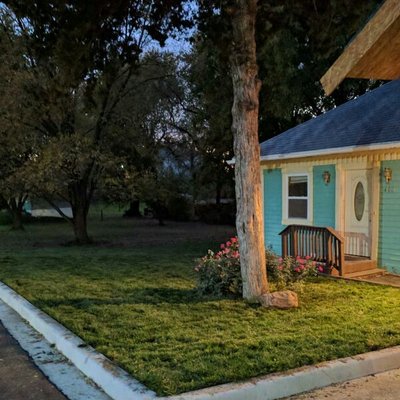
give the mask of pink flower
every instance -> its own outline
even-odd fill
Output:
[[[278,270],[282,271],[283,270],[283,266],[281,265],[279,265],[278,268]]]
[[[300,272],[300,269],[299,268],[295,268],[294,271],[296,272]]]
[[[226,246],[229,247],[233,244],[229,241],[227,243],[226,241]]]
[[[305,258],[306,260],[310,260],[311,258],[311,256],[306,256]]]
[[[233,243],[237,243],[238,239],[235,237],[233,237],[229,240]]]
[[[278,260],[279,263],[281,264],[283,262],[283,258],[281,256]]]
[[[224,249],[225,248],[225,244],[223,242],[220,246],[221,249]]]
[[[319,266],[318,269],[319,272],[323,272],[324,270],[322,266]]]

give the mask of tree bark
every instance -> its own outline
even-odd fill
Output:
[[[24,229],[23,222],[23,209],[25,202],[26,197],[22,196],[20,198],[16,199],[10,199],[8,202],[8,209],[11,215],[12,219],[12,230],[22,230]]]
[[[24,230],[23,222],[22,211],[16,210],[12,212],[12,230]]]
[[[232,111],[233,122],[232,127],[234,139],[235,173],[235,185],[237,205],[237,211],[236,224],[239,242],[241,269],[243,281],[243,297],[250,302],[260,302],[260,296],[268,291],[268,287],[266,271],[261,196],[260,155],[258,132],[259,94],[261,83],[258,77],[258,70],[256,54],[255,28],[257,9],[257,0],[234,0],[235,6],[232,10],[233,44],[231,59],[231,71],[233,84],[234,100]]]
[[[138,200],[134,200],[130,202],[130,206],[128,210],[125,211],[124,216],[125,217],[130,217],[128,218],[135,217],[140,217],[142,216],[140,212],[140,201]]]
[[[73,226],[75,237],[76,242],[81,245],[91,243],[91,240],[88,234],[87,227],[87,214],[86,207],[83,205],[79,204],[73,208]]]

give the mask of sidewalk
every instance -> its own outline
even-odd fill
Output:
[[[8,333],[0,322],[0,398],[6,400],[66,400],[66,397],[59,392],[47,379],[35,365],[28,356]]]
[[[400,369],[395,370],[375,375],[328,387],[305,394],[297,396],[293,396],[288,399],[293,400],[365,400],[369,399],[380,400],[400,400]]]

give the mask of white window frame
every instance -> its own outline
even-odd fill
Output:
[[[287,171],[282,174],[282,225],[290,225],[294,224],[301,225],[313,225],[313,178],[312,169],[308,169],[301,172],[298,171],[294,172]],[[288,213],[289,209],[289,192],[288,188],[289,182],[289,178],[295,176],[307,176],[307,197],[301,197],[301,199],[307,199],[307,219],[299,218],[290,218]]]

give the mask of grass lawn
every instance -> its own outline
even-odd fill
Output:
[[[299,309],[287,311],[272,310],[249,306],[238,300],[224,300],[199,298],[194,291],[193,259],[204,254],[207,249],[226,238],[232,229],[228,227],[210,227],[193,224],[172,224],[162,229],[149,222],[129,221],[110,217],[103,222],[93,220],[91,224],[96,237],[101,239],[101,246],[75,247],[63,246],[59,243],[71,239],[70,228],[62,223],[29,225],[24,233],[9,232],[5,227],[0,228],[0,279],[36,305],[62,323],[160,395],[168,395],[226,382],[241,380],[260,375],[400,344],[400,289],[318,278],[308,283],[300,297],[301,305]]]

